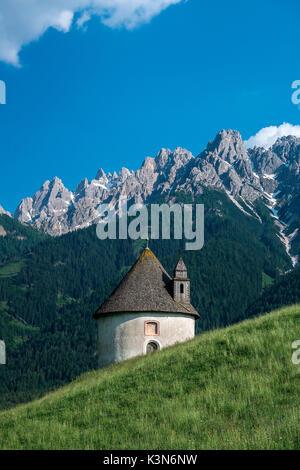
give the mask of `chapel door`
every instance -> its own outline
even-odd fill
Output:
[[[158,344],[154,342],[149,342],[147,345],[147,354],[158,350]]]

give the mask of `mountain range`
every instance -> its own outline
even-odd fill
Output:
[[[15,211],[14,217],[21,222],[32,226],[53,236],[58,236],[79,229],[85,228],[99,221],[98,207],[102,203],[109,203],[113,208],[121,196],[127,196],[128,200],[137,203],[150,203],[163,196],[169,198],[177,192],[191,193],[194,197],[203,194],[204,188],[222,190],[236,207],[245,214],[262,222],[256,208],[256,202],[260,200],[268,209],[272,216],[274,225],[280,230],[278,234],[295,267],[298,261],[300,238],[299,228],[300,222],[300,139],[293,136],[279,138],[270,149],[258,148],[247,149],[239,132],[234,130],[222,130],[217,135],[198,156],[194,157],[191,152],[179,147],[172,151],[164,148],[159,151],[155,158],[147,157],[139,170],[133,171],[123,167],[119,173],[107,174],[100,168],[93,180],[89,181],[85,178],[79,183],[74,191],[67,189],[59,178],[55,177],[52,181],[46,181],[35,194],[22,200]],[[0,207],[0,214],[6,212]],[[222,216],[222,210],[217,215]]]
[[[149,240],[151,248],[170,274],[179,257],[183,255],[191,282],[191,299],[200,316],[195,328],[197,333],[230,325],[273,308],[299,301],[299,268],[291,269],[300,253],[299,226],[299,139],[288,137],[278,140],[271,149],[247,149],[237,131],[221,131],[199,156],[194,157],[189,151],[177,148],[174,152],[162,148],[155,158],[146,158],[141,168],[135,172],[124,169],[118,174],[105,175],[100,169],[92,182],[84,180],[74,192],[68,191],[58,178],[47,182],[33,197],[22,201],[13,218],[1,208],[0,221],[0,338],[6,342],[8,363],[0,371],[1,394],[0,409],[29,400],[70,381],[82,373],[97,367],[97,341],[95,322],[91,316],[118,284],[144,248],[145,240],[98,240],[93,224],[97,219],[97,208],[100,202],[116,203],[122,194],[133,201],[152,202],[204,203],[205,209],[205,243],[202,250],[184,251],[184,240]]]

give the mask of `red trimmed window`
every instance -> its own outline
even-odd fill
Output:
[[[145,336],[152,336],[159,335],[160,333],[160,327],[159,322],[153,321],[146,321],[145,324]]]

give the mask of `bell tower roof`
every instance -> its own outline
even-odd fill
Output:
[[[182,257],[180,257],[174,270],[174,278],[188,279],[187,278],[187,269],[183,260]]]

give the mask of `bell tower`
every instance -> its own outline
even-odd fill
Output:
[[[176,302],[186,303],[190,303],[190,280],[187,276],[187,269],[183,261],[181,256],[174,270],[173,287],[173,297]]]

